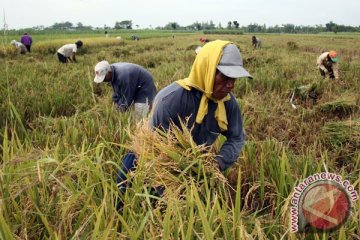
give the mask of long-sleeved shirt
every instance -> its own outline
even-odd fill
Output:
[[[193,87],[189,92],[176,83],[172,83],[160,91],[156,96],[154,102],[153,111],[150,123],[152,127],[168,130],[171,122],[180,128],[181,127],[179,118],[185,122],[185,119],[189,118],[187,127],[190,129],[193,127],[191,134],[197,145],[204,144],[208,146],[212,145],[220,134],[224,135],[227,139],[222,146],[216,158],[221,170],[223,171],[229,167],[237,160],[244,142],[245,136],[243,131],[242,120],[240,109],[233,94],[230,94],[231,98],[230,100],[225,102],[225,106],[228,123],[228,129],[222,133],[215,117],[215,112],[217,104],[209,99],[208,106],[208,112],[201,124],[195,122],[200,103],[200,101],[203,93]]]
[[[118,63],[111,64],[112,78],[111,83],[113,90],[113,94],[112,99],[117,106],[121,110],[125,110],[134,103],[147,103],[151,106],[157,90],[151,75],[147,70],[140,66],[135,64],[122,62]]]
[[[21,38],[20,42],[26,46],[30,46],[32,43],[32,38],[28,35],[23,35]]]
[[[339,78],[338,67],[337,63],[332,62],[329,58],[328,56],[329,52],[323,52],[318,58],[316,63],[318,68],[321,69],[326,72],[328,71],[327,66],[330,66],[334,73],[335,78],[337,79]]]

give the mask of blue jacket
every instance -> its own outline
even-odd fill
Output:
[[[222,133],[215,118],[216,103],[210,100],[208,107],[208,113],[200,125],[195,122],[197,113],[202,95],[202,93],[194,88],[189,92],[176,83],[172,83],[160,91],[157,95],[155,99],[150,123],[153,127],[168,130],[171,122],[180,128],[181,127],[179,118],[184,122],[187,117],[189,117],[188,128],[194,127],[191,133],[194,141],[199,145],[204,144],[208,146],[212,145],[220,134],[224,135],[227,139],[222,146],[216,158],[222,171],[231,166],[238,158],[243,145],[245,136],[243,131],[242,120],[240,109],[233,94],[231,94],[231,99],[225,102],[226,111],[228,123],[228,130],[223,132]]]
[[[113,89],[113,93],[112,100],[117,106],[120,110],[125,110],[134,103],[147,103],[151,106],[157,90],[151,75],[147,70],[140,66],[135,64],[122,62],[118,63],[111,64],[112,76],[111,84]]]

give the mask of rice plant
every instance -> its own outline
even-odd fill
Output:
[[[171,134],[151,130],[146,120],[136,123],[132,111],[118,113],[111,103],[111,86],[93,84],[93,66],[104,58],[110,62],[126,61],[142,65],[152,72],[158,90],[176,80],[187,77],[196,54],[194,50],[199,43],[200,33],[180,34],[173,38],[167,33],[149,33],[139,41],[132,41],[124,35],[121,41],[114,38],[106,39],[95,34],[36,36],[32,53],[22,56],[15,54],[10,46],[4,45],[0,52],[0,92],[0,239],[358,239],[360,226],[360,201],[353,202],[348,221],[338,230],[328,233],[290,233],[291,199],[295,186],[309,175],[325,171],[334,172],[346,179],[360,192],[359,112],[360,68],[358,36],[282,35],[262,35],[263,49],[251,49],[251,35],[212,35],[211,39],[233,40],[241,49],[245,67],[253,76],[254,80],[237,79],[234,92],[242,112],[247,139],[237,163],[225,172],[220,172],[213,157],[224,139],[220,138],[211,149],[195,145],[188,130],[174,128]],[[323,49],[337,49],[340,56],[340,81],[323,80],[315,67],[316,59]],[[135,152],[138,158],[137,169],[129,174],[127,192],[122,196],[115,181],[123,157],[129,151]],[[77,55],[78,64],[61,65],[53,55],[59,47],[82,38],[84,46]],[[315,104],[305,104],[300,97],[294,110],[289,102],[289,93],[296,88],[314,84],[321,95]],[[162,195],[153,194],[157,186],[165,189]],[[116,208],[120,200],[125,204],[121,212]]]

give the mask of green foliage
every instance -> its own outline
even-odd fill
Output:
[[[174,22],[171,22],[164,26],[164,29],[171,30],[176,30],[181,27],[180,26],[178,23]]]
[[[58,23],[54,23],[51,27],[51,28],[56,29],[70,29],[74,26],[73,25],[71,22],[67,21],[67,22]]]
[[[117,29],[132,29],[132,21],[130,20],[122,20],[124,21],[116,22],[114,28]]]

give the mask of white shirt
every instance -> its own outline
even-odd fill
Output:
[[[17,50],[21,53],[26,53],[27,51],[27,50],[24,44],[22,44],[22,43],[15,40],[13,40],[12,39],[11,44],[16,47]]]
[[[22,43],[15,40],[12,40],[11,43],[12,44],[18,49],[19,48],[25,47]]]
[[[58,51],[56,51],[66,57],[70,57],[75,53],[77,52],[77,48],[76,44],[67,44],[61,47]]]

